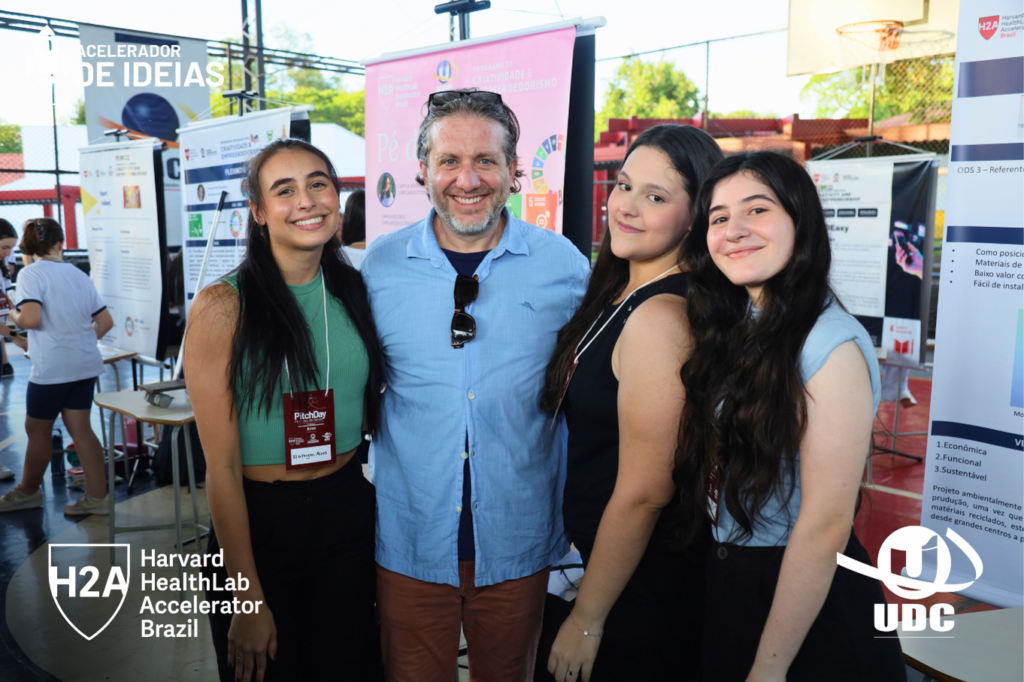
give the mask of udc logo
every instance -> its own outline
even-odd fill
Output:
[[[51,544],[48,548],[48,571],[50,591],[60,613],[72,628],[86,640],[92,640],[108,627],[122,607],[126,598],[130,576],[130,547],[127,543],[115,544]],[[109,567],[105,573],[95,566],[86,564],[91,560],[92,549],[109,548],[112,558],[123,549],[127,576],[117,564]]]
[[[436,70],[433,76],[441,83],[448,83],[458,76],[458,68],[456,64],[447,60],[442,60],[438,65]]]
[[[952,529],[947,528],[945,535],[971,562],[976,577],[966,583],[948,583],[952,565],[950,548],[942,537],[931,529],[919,526],[911,526],[899,529],[888,536],[881,546],[877,558],[877,568],[862,563],[837,552],[838,565],[881,582],[896,595],[913,600],[925,599],[939,592],[957,592],[968,588],[981,577],[983,570],[982,560],[974,548]],[[899,604],[875,604],[875,628],[881,631],[894,631],[898,626]],[[921,631],[925,629],[925,607],[920,604],[902,604],[902,617],[905,630]],[[933,630],[945,632],[952,629],[953,623],[942,624],[942,615],[953,615],[953,608],[947,604],[935,604],[931,607],[929,618]],[[906,556],[906,576],[892,573],[892,550],[903,551]],[[931,581],[922,579],[925,552],[934,552],[935,574]]]

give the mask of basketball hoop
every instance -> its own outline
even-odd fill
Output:
[[[838,27],[835,32],[845,41],[853,41],[870,49],[882,52],[895,50],[899,48],[903,32],[903,21],[883,20],[881,21],[870,21],[853,23]]]

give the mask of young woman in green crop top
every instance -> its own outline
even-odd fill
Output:
[[[221,680],[276,680],[329,679],[343,671],[347,680],[374,680],[379,656],[373,613],[375,593],[374,542],[375,494],[354,455],[364,425],[374,432],[379,416],[381,365],[377,339],[362,279],[329,245],[338,225],[339,203],[334,167],[322,151],[300,140],[283,139],[266,146],[251,162],[248,175],[248,250],[240,268],[198,294],[190,312],[185,351],[187,384],[207,460],[207,487],[213,523],[208,552],[224,554],[219,583],[239,575],[248,581],[248,590],[207,591],[209,602],[260,602],[253,612],[211,611],[211,625]]]

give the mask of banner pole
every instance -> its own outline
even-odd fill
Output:
[[[202,290],[205,276],[215,240],[220,217],[227,196],[227,192],[222,190],[220,196],[217,208],[212,219],[211,229],[197,281],[195,291],[197,295]],[[176,380],[181,377],[183,362],[183,354],[185,346],[185,341],[187,334],[188,325],[187,322],[179,349],[175,371],[172,379]]]

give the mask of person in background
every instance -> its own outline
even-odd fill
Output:
[[[608,200],[609,225],[582,306],[561,333],[549,365],[541,405],[549,414],[564,409],[568,430],[568,463],[563,510],[566,534],[581,554],[586,571],[573,605],[549,601],[549,608],[561,607],[559,629],[544,664],[557,682],[642,679],[698,680],[700,672],[690,664],[699,657],[703,596],[703,559],[710,536],[709,523],[702,541],[684,553],[668,547],[661,514],[674,498],[672,472],[684,399],[680,370],[692,344],[686,323],[686,274],[680,270],[680,247],[692,221],[694,201],[701,183],[723,153],[710,135],[691,126],[663,125],[646,130],[631,144]]]
[[[9,260],[14,247],[17,243],[17,234],[11,223],[4,219],[0,219],[0,310],[9,310],[12,304],[8,298],[13,287],[12,281],[12,269]],[[25,351],[27,348],[27,339],[15,334],[6,324],[6,314],[0,317],[0,334],[5,340],[13,342]],[[2,357],[2,378],[14,377],[13,368],[9,361],[5,343],[0,342],[0,357]],[[0,462],[0,481],[15,478],[15,473]]]
[[[10,261],[13,250],[17,244],[18,235],[11,223],[4,219],[0,219],[0,310],[9,310],[11,306],[10,293],[13,288],[13,276],[12,265]],[[0,333],[7,341],[12,341],[24,349],[27,349],[27,340],[13,334],[12,330],[2,323],[6,322],[6,314],[0,317]],[[2,357],[2,378],[14,377],[14,371],[9,361],[5,344],[0,343],[0,357]],[[0,480],[4,479],[3,472],[0,470]]]
[[[583,295],[589,274],[589,260],[565,237],[514,218],[505,207],[510,193],[519,191],[518,121],[496,92],[454,90],[431,94],[416,140],[421,177],[433,206],[424,220],[376,239],[363,256],[362,267],[378,329],[388,377],[381,431],[371,446],[370,470],[378,489],[378,596],[385,667],[389,682],[450,682],[455,677],[461,625],[468,645],[470,679],[488,682],[525,682],[533,677],[550,564],[567,554],[561,511],[565,450],[565,427],[554,428],[537,403],[558,331],[570,320]]]
[[[365,227],[365,191],[361,189],[351,193],[346,202],[341,232],[341,241],[343,250],[346,256],[356,269],[359,269],[366,246]]]
[[[899,399],[903,408],[909,408],[917,405],[916,399],[911,392],[909,387],[910,369],[893,365],[885,365],[882,376],[881,393],[881,401],[892,402]]]
[[[267,145],[249,162],[247,252],[239,268],[197,294],[189,313],[184,352],[185,376],[207,462],[207,487],[213,523],[207,553],[223,551],[225,568],[215,569],[222,582],[239,574],[248,580],[248,591],[207,591],[210,602],[262,601],[258,612],[209,615],[220,680],[286,681],[343,679],[359,682],[375,681],[380,658],[374,622],[374,491],[354,456],[364,419],[371,434],[377,428],[382,377],[377,337],[362,280],[333,247],[339,204],[334,167],[320,148],[288,137]]]
[[[89,421],[96,378],[105,371],[97,341],[113,327],[113,320],[89,277],[72,264],[63,260],[64,234],[58,223],[49,217],[26,221],[20,250],[34,262],[19,273],[18,282],[19,301],[8,317],[20,327],[29,330],[28,342],[32,363],[27,392],[25,425],[28,441],[21,483],[0,498],[0,513],[41,507],[43,499],[40,483],[51,458],[53,424],[59,415],[73,440],[86,478],[86,492],[74,503],[64,507],[67,515],[108,514],[111,501],[107,495],[103,451]]]
[[[852,529],[880,391],[879,370],[872,342],[861,324],[843,308],[829,284],[831,257],[829,235],[816,189],[806,170],[793,159],[769,151],[731,155],[717,165],[700,190],[693,229],[682,250],[690,272],[687,315],[695,346],[681,373],[686,396],[675,474],[680,496],[679,531],[683,540],[699,540],[708,521],[714,522],[715,542],[708,553],[701,665],[704,679],[720,682],[863,682],[905,682],[906,671],[898,638],[878,638],[873,624],[874,608],[886,601],[879,581],[837,566],[837,552],[871,566],[871,561]]]

